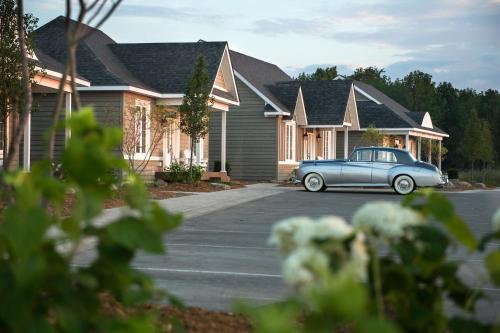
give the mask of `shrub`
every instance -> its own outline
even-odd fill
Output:
[[[214,171],[216,172],[220,172],[221,170],[221,161],[217,160],[215,161],[214,162]],[[229,176],[230,175],[231,169],[230,163],[226,161],[226,165],[225,163],[226,168],[226,172]]]
[[[5,204],[0,216],[0,331],[9,333],[28,332],[158,332],[154,313],[137,312],[126,316],[112,316],[102,313],[100,296],[104,291],[126,306],[140,305],[158,296],[152,278],[131,267],[131,262],[138,250],[157,254],[164,253],[164,233],[179,225],[181,216],[168,214],[156,203],[148,199],[146,189],[140,178],[127,169],[125,161],[112,151],[121,143],[121,130],[113,128],[103,128],[96,122],[91,111],[83,109],[73,114],[69,122],[72,133],[61,158],[64,175],[64,183],[52,175],[52,168],[49,162],[43,161],[34,165],[30,173],[18,171],[2,175],[9,199]],[[120,170],[129,174],[124,184],[125,199],[130,211],[104,225],[94,224],[94,220],[102,213],[104,201],[113,195],[116,184],[116,178],[111,170]],[[79,245],[91,239],[96,239],[95,257],[86,266],[74,266]],[[74,190],[76,200],[70,216],[62,216],[65,194]]]
[[[448,169],[447,172],[449,179],[458,179],[459,177],[459,173],[457,169],[450,168],[452,169]]]
[[[483,296],[480,290],[473,289],[463,281],[458,272],[461,263],[448,258],[452,251],[485,251],[491,241],[500,239],[500,208],[492,219],[493,230],[478,243],[462,219],[455,213],[452,205],[443,195],[429,190],[423,190],[405,198],[402,205],[389,202],[368,203],[355,213],[352,219],[352,226],[339,217],[325,217],[315,221],[308,218],[294,218],[277,223],[272,229],[270,243],[277,246],[286,256],[283,265],[284,280],[296,290],[295,294],[282,302],[255,309],[243,305],[240,309],[251,317],[256,332],[332,332],[336,331],[363,332],[491,332],[493,327],[476,319],[475,305]],[[496,249],[486,256],[485,264],[493,284],[500,284],[500,250]],[[450,317],[445,308],[445,301],[450,301],[466,315],[460,314]],[[440,225],[433,225],[429,221],[437,221]],[[382,249],[385,253],[383,257],[378,256]]]
[[[181,162],[173,162],[168,170],[165,181],[178,182],[186,183],[189,182],[189,165]],[[196,165],[192,165],[192,182],[198,183],[201,179],[205,170],[204,166]]]

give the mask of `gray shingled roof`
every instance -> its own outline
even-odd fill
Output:
[[[277,66],[273,64],[257,59],[235,51],[230,51],[231,60],[234,70],[243,76],[251,84],[269,100],[284,112],[293,113],[294,109],[291,109],[282,103],[279,98],[274,95],[270,88],[272,86],[279,82],[292,80],[293,79],[289,76]]]
[[[92,29],[93,32],[80,44],[77,50],[77,70],[79,74],[89,79],[92,86],[111,86],[130,85],[145,89],[152,89],[136,79],[123,65],[117,57],[115,57],[109,48],[109,45],[117,44],[112,39],[101,31],[86,26],[86,29]],[[34,37],[37,48],[44,53],[61,63],[65,63],[67,56],[67,44],[65,30],[65,18],[60,16],[39,28],[34,33]]]
[[[201,41],[193,43],[151,43],[129,44],[117,44],[109,45],[112,51],[130,71],[138,79],[154,89],[162,93],[175,93],[180,94],[184,93],[187,83],[193,72],[198,56],[202,54],[205,58],[208,71],[213,83],[222,59],[224,50],[227,44],[226,42],[207,42]]]
[[[306,81],[300,82],[302,90],[307,117],[308,125],[342,125],[344,121],[349,95],[352,85],[352,81],[346,80],[324,80],[320,81]]]
[[[117,43],[100,30],[85,26],[85,29],[91,29],[92,33],[79,45],[77,52],[77,70],[79,74],[90,80],[92,86],[132,86],[160,93],[173,94],[182,94],[195,66],[196,58],[201,54],[205,56],[209,73],[214,82],[227,42],[166,43],[122,44]],[[65,20],[64,16],[60,16],[36,30],[34,35],[37,49],[60,63],[64,63],[67,56],[67,44],[65,34]],[[235,101],[236,97],[217,91],[213,93],[217,95]]]
[[[266,89],[271,92],[274,97],[278,99],[285,108],[290,111],[290,117],[294,117],[293,116],[298,96],[299,89],[300,87],[300,83],[293,81],[288,81],[286,82],[280,82],[273,85],[265,85]]]
[[[432,129],[421,126],[422,121],[425,114],[425,112],[413,112],[409,110],[386,95],[374,87],[370,85],[360,81],[353,81],[355,86],[356,86],[371,96],[384,105],[407,124],[406,128],[414,128],[431,131],[436,133],[443,134],[448,134],[440,129],[434,126]],[[360,118],[360,123],[362,118],[361,112],[358,107],[358,114]],[[366,126],[361,125],[362,128]],[[379,127],[383,126],[376,126]]]
[[[378,128],[405,128],[412,127],[411,125],[400,117],[385,105],[383,104],[378,104],[372,101],[357,101],[357,105],[358,115],[360,123],[360,128],[367,128],[372,124]]]
[[[64,65],[48,55],[43,52],[39,49],[35,49],[35,54],[38,60],[37,63],[42,69],[54,71],[58,73],[63,74],[65,67]],[[80,75],[77,74],[77,78],[87,81],[89,81],[88,80]]]

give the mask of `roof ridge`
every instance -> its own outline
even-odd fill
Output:
[[[292,79],[282,68],[277,65],[273,63],[266,61],[260,59],[231,49],[230,50],[231,53],[235,53],[242,56],[246,57],[259,62],[265,64],[276,67],[278,69],[287,75],[292,81]]]

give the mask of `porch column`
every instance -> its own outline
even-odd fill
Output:
[[[24,133],[23,154],[23,167],[25,171],[29,171],[30,169],[30,164],[31,142],[31,112],[30,112],[27,117],[27,121],[24,129]]]
[[[442,151],[441,153],[442,147],[442,142],[440,139],[438,142],[438,169],[441,170],[442,168]]]
[[[196,164],[200,165],[202,161],[203,155],[203,138],[199,138],[196,144]]]
[[[408,151],[410,151],[410,146],[409,148],[410,142],[409,134],[406,134],[405,137],[405,149]]]
[[[221,120],[221,172],[226,172],[226,112],[222,111]]]
[[[330,149],[331,159],[336,159],[336,132],[335,128],[332,128],[331,133],[331,138]]]
[[[432,163],[432,140],[430,139],[429,138],[428,154],[428,163]]]
[[[348,152],[348,126],[344,127],[344,159],[347,159],[349,155]]]
[[[417,158],[420,162],[421,158],[421,137],[418,137],[417,153]]]
[[[72,110],[72,95],[70,92],[66,92],[65,95],[65,117],[66,121],[70,119],[71,118]],[[65,142],[67,142],[71,137],[71,128],[66,123],[65,130]]]

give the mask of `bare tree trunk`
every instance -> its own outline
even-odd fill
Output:
[[[19,147],[20,143],[28,117],[31,111],[32,103],[31,85],[28,65],[26,44],[24,26],[24,9],[23,0],[17,0],[17,24],[20,48],[20,52],[22,67],[22,80],[23,92],[22,101],[20,105],[20,115],[19,124],[15,127],[9,149],[9,153],[4,163],[4,167],[7,171],[12,169],[14,158],[19,152]]]
[[[48,158],[51,163],[54,159],[55,148],[56,132],[56,125],[59,119],[61,112],[63,104],[63,99],[65,95],[65,91],[64,88],[66,80],[67,80],[69,64],[69,59],[67,61],[64,72],[59,84],[59,87],[56,102],[56,106],[52,114],[51,121],[52,126],[49,132],[48,149]]]

